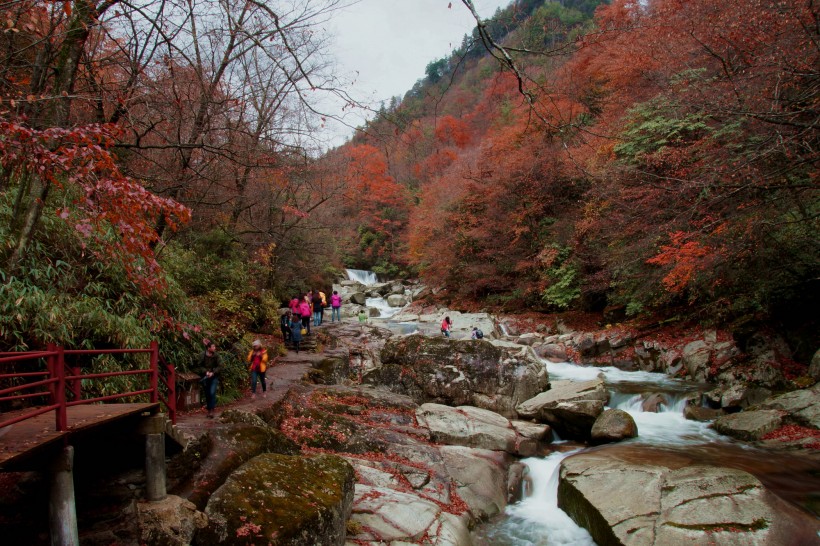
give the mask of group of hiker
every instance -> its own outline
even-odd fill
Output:
[[[328,300],[324,292],[312,290],[301,296],[295,296],[290,300],[287,311],[280,316],[280,328],[284,341],[292,343],[294,350],[299,353],[302,336],[311,334],[311,325],[315,327],[322,325],[324,318],[324,311],[326,307],[331,307],[331,322],[341,321],[341,312],[342,298],[335,289]]]
[[[331,322],[341,321],[340,311],[342,302],[341,296],[334,290],[328,302],[324,292],[312,290],[301,296],[295,296],[290,300],[287,310],[281,315],[280,327],[285,343],[289,342],[298,354],[303,336],[309,334],[312,326],[316,327],[322,325],[324,310],[328,305],[331,309]],[[221,360],[214,343],[204,339],[206,348],[199,358],[198,365],[206,401],[207,417],[213,419],[221,365]],[[246,358],[249,367],[250,377],[251,396],[256,397],[257,385],[261,385],[262,397],[267,395],[266,373],[269,361],[268,351],[262,344],[261,339],[253,340],[251,349]],[[447,315],[442,321],[440,327],[441,333],[449,339],[454,322]],[[472,327],[471,339],[481,339],[485,336],[478,327]],[[360,324],[367,321],[367,313],[363,308],[358,316]]]

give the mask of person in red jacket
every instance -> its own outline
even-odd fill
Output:
[[[449,339],[452,326],[452,321],[448,315],[442,320],[441,327],[441,331],[445,336]]]
[[[252,349],[247,356],[247,360],[249,364],[249,369],[251,373],[251,388],[252,396],[255,396],[256,390],[257,382],[261,381],[262,390],[263,396],[266,396],[266,379],[265,375],[269,359],[267,351],[262,345],[260,340],[255,340],[252,345]]]

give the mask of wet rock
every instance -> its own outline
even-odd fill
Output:
[[[519,422],[517,427],[506,418],[488,410],[467,406],[451,407],[438,404],[424,404],[417,410],[416,414],[419,425],[429,429],[432,442],[501,451],[521,456],[531,456],[540,452],[539,446],[548,442],[545,438],[548,426]]]
[[[401,307],[405,306],[408,302],[405,296],[397,294],[393,294],[387,297],[387,303],[392,307]]]
[[[765,401],[759,405],[760,409],[782,410],[789,414],[789,419],[804,426],[820,429],[820,384],[812,388],[800,390],[780,395]]]
[[[672,468],[650,463],[640,464],[621,459],[609,452],[588,452],[566,458],[561,465],[558,498],[559,506],[579,524],[587,529],[598,544],[647,545],[699,544],[764,545],[817,544],[817,521],[770,494],[754,476],[737,469],[697,465],[680,468]]]
[[[715,430],[722,434],[746,441],[753,441],[760,440],[764,435],[777,429],[783,424],[783,418],[787,415],[787,411],[777,410],[753,410],[723,416],[716,419],[712,425]]]
[[[623,410],[615,409],[607,409],[596,419],[592,427],[590,435],[592,445],[598,445],[620,441],[638,436],[638,429],[633,417]]]
[[[567,350],[565,345],[557,343],[547,343],[543,344],[533,346],[536,353],[539,357],[544,358],[552,362],[567,362],[569,359]]]
[[[366,301],[367,295],[363,292],[354,292],[349,295],[348,301],[354,304],[363,306],[366,305]]]
[[[563,438],[580,439],[584,440],[589,439],[592,427],[595,421],[603,411],[604,404],[608,399],[608,393],[601,378],[584,382],[568,381],[557,381],[552,383],[550,389],[518,405],[516,409],[520,417],[548,424]]]
[[[394,283],[390,285],[389,292],[389,293],[393,295],[402,295],[405,293],[405,289],[403,285],[400,283]]]
[[[541,360],[512,355],[509,350],[496,347],[485,340],[458,340],[411,335],[387,341],[381,354],[382,367],[366,375],[363,380],[368,383],[383,385],[396,392],[410,396],[419,403],[433,402],[454,406],[469,405],[491,410],[507,417],[515,417],[515,405],[533,396],[545,388],[547,384],[546,368]]]
[[[346,525],[353,503],[355,476],[352,466],[342,458],[330,455],[320,455],[310,458],[265,454],[254,458],[240,468],[212,495],[205,510],[209,520],[208,525],[196,534],[196,545],[268,543],[297,546],[341,546],[345,543]]]
[[[502,512],[506,508],[508,467],[512,462],[508,455],[501,452],[457,446],[442,446],[440,452],[446,469],[456,484],[457,493],[466,504],[472,516],[478,520],[485,520]]]
[[[723,391],[720,402],[722,408],[729,410],[736,409],[743,409],[761,403],[771,396],[772,392],[768,389],[741,384],[735,384],[729,386]]]
[[[189,501],[173,495],[168,495],[164,500],[152,502],[139,502],[136,509],[139,532],[139,544],[149,546],[187,546],[191,544],[196,530],[204,528],[209,520],[205,514],[197,510],[195,505]]]
[[[661,405],[669,406],[669,402],[666,396],[662,394],[658,393],[654,393],[647,396],[643,401],[641,407],[643,412],[650,412],[657,413],[661,410]]]
[[[711,421],[726,414],[725,411],[721,409],[716,409],[689,405],[684,408],[684,417],[689,420],[704,422]]]

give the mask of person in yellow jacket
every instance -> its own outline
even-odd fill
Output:
[[[255,396],[256,392],[257,382],[261,380],[262,392],[265,397],[267,388],[265,375],[269,359],[267,349],[263,347],[260,340],[255,340],[252,344],[252,348],[247,357],[251,374],[251,388],[252,396]]]

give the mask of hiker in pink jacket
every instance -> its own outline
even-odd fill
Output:
[[[299,313],[301,317],[302,325],[307,334],[310,334],[311,320],[312,312],[311,305],[308,300],[306,295],[301,301],[299,305]]]
[[[331,322],[335,322],[337,318],[341,323],[340,312],[340,308],[342,303],[342,299],[338,292],[334,290],[331,296],[330,301],[332,310],[331,317]]]

